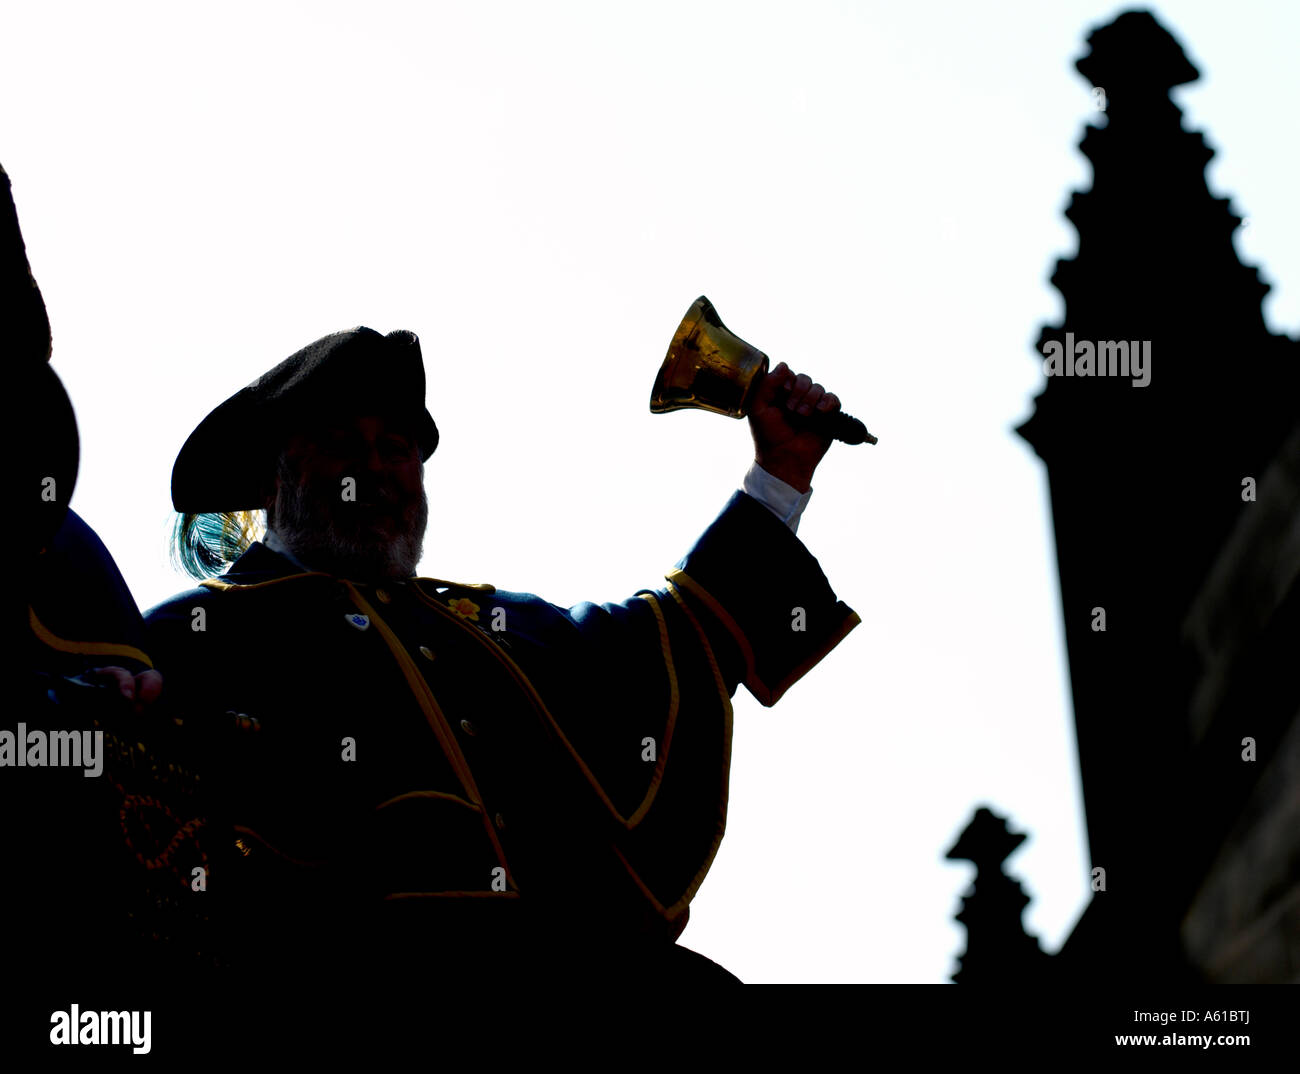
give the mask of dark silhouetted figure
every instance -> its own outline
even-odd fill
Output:
[[[5,968],[19,1002],[63,1001],[69,989],[108,982],[119,989],[127,979],[155,968],[153,933],[178,917],[164,908],[181,883],[155,860],[181,860],[185,847],[169,845],[182,821],[175,820],[176,769],[160,778],[157,747],[166,736],[147,715],[162,686],[144,647],[144,623],[122,576],[99,536],[69,506],[79,469],[79,438],[72,403],[50,363],[53,348],[49,317],[29,266],[7,174],[0,168],[0,299],[5,309],[5,355],[12,383],[19,475],[15,579],[18,595],[9,639],[22,655],[16,697],[0,727],[0,811],[5,819],[7,853],[0,905],[13,927]]]

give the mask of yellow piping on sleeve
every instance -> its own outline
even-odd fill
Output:
[[[741,628],[721,604],[696,581],[679,569],[675,569],[665,576],[671,585],[678,583],[694,597],[701,601],[735,639],[741,651],[745,665],[744,684],[763,706],[772,707],[787,690],[821,660],[853,629],[861,623],[861,616],[851,610],[817,650],[774,687],[770,688],[758,676],[752,647]]]
[[[684,572],[675,568],[665,576],[671,585],[676,584],[687,590],[691,595],[701,601],[733,637],[742,653],[745,665],[745,680],[747,685],[756,680],[756,662],[751,644],[735,620],[717,600],[696,581]]]
[[[142,663],[152,670],[154,664],[148,655],[136,647],[120,643],[75,641],[59,637],[49,630],[40,620],[34,608],[29,603],[29,621],[31,629],[37,638],[49,647],[58,651],[90,656],[124,656]]]
[[[788,689],[829,653],[848,633],[861,623],[861,618],[858,613],[851,611],[848,615],[815,653],[799,665],[781,682],[769,692],[764,688],[763,693],[755,693],[761,703],[767,706],[774,705]]]

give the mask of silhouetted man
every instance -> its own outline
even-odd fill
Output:
[[[415,334],[356,328],[314,342],[223,403],[192,433],[175,463],[172,491],[190,561],[218,558],[202,534],[231,536],[240,512],[267,510],[265,540],[235,539],[244,550],[222,574],[148,612],[149,648],[165,678],[163,701],[202,737],[203,777],[212,800],[206,898],[218,930],[202,940],[232,966],[326,979],[360,991],[396,982],[437,988],[477,982],[735,982],[725,970],[675,944],[721,839],[725,820],[733,692],[741,681],[769,706],[860,621],[837,597],[793,531],[829,439],[793,424],[777,398],[788,387],[790,407],[835,412],[838,399],[780,365],[766,377],[751,415],[757,462],[724,510],[658,590],[643,590],[625,602],[558,607],[530,594],[414,576],[428,517],[422,466],[437,446],[438,431],[424,404],[424,371]],[[474,525],[472,517],[443,508],[440,525]],[[226,529],[201,528],[215,514]]]

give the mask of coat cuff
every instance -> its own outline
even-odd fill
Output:
[[[703,607],[740,651],[744,684],[763,706],[773,706],[787,690],[831,651],[861,620],[859,615],[836,597],[818,563],[800,540],[765,507],[743,492],[736,492],[713,524],[667,577],[696,609]]]

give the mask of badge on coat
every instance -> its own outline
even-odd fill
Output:
[[[357,629],[363,631],[369,628],[370,622],[368,616],[355,612],[353,613],[345,613],[345,617],[346,621]]]

